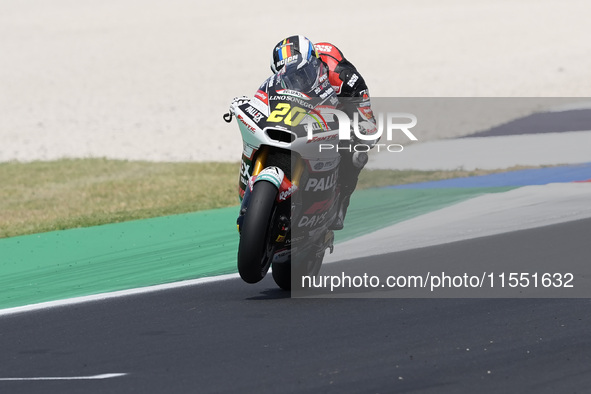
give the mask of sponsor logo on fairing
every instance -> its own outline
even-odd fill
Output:
[[[299,222],[298,223],[298,227],[311,227],[319,225],[326,221],[328,212],[324,212],[323,214],[310,216],[302,216]]]
[[[275,253],[272,260],[273,263],[282,263],[288,261],[290,256],[292,252],[291,249],[287,248],[288,249],[283,249]]]
[[[252,116],[253,120],[257,123],[259,123],[262,119],[264,115],[251,106],[247,106],[244,111]]]
[[[296,97],[305,100],[310,100],[311,98],[307,95],[301,92],[289,89],[280,89],[276,91],[278,92],[277,93],[281,95]]]
[[[255,93],[254,97],[258,99],[264,103],[264,104],[268,105],[268,97],[267,93],[261,90],[259,90]]]
[[[315,136],[311,139],[308,140],[307,143],[312,143],[324,141],[328,141],[333,140],[338,138],[338,135],[336,134],[332,134],[330,135],[319,137]]]
[[[292,185],[290,188],[284,191],[280,192],[278,197],[279,201],[284,201],[288,198],[297,190],[297,186],[296,185]]]
[[[255,97],[250,101],[250,105],[259,111],[266,116],[267,116],[269,112],[269,108],[268,105],[263,102],[259,99]]]
[[[277,167],[273,166],[272,167],[268,167],[261,171],[257,177],[254,183],[261,181],[267,181],[275,185],[279,189],[282,182],[284,178],[284,171]]]
[[[310,160],[309,163],[310,168],[312,172],[321,171],[321,170],[326,171],[333,169],[338,165],[340,161],[340,157],[330,160],[322,160],[314,161]]]
[[[240,179],[241,183],[247,185],[249,182],[250,173],[249,168],[250,170],[250,165],[245,163],[244,161],[241,162]]]
[[[248,177],[250,174],[250,170],[249,172],[250,166],[250,165],[245,163],[243,160],[241,164],[241,169],[240,171],[242,176]]]
[[[315,131],[321,131],[319,130],[325,131],[332,130],[328,124],[314,122],[314,123],[311,124],[312,129]],[[313,142],[315,141],[308,141],[308,143]]]
[[[339,174],[335,171],[335,172],[328,176],[320,178],[309,178],[307,182],[305,187],[305,191],[309,191],[312,190],[313,192],[329,190],[335,186]]]
[[[272,96],[268,98],[271,100],[284,101],[288,101],[293,102],[299,105],[299,106],[304,107],[310,109],[314,109],[314,105],[308,102],[297,97],[292,96],[288,95],[281,95],[279,96]]]
[[[253,133],[255,133],[256,129],[254,127],[247,123],[245,119],[239,114],[238,113],[237,117],[246,127],[247,129]]]

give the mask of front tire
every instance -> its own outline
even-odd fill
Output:
[[[240,231],[241,232],[238,251],[238,270],[241,277],[246,283],[256,283],[262,280],[266,274],[270,265],[273,249],[273,241],[270,239],[271,235],[273,214],[275,210],[275,201],[278,190],[272,183],[265,181],[255,183]]]

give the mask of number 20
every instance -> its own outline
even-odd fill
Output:
[[[306,110],[300,107],[295,107],[291,108],[291,105],[287,103],[279,103],[271,113],[266,121],[271,122],[276,122],[278,123],[283,121],[286,125],[295,126],[299,124],[306,114]]]

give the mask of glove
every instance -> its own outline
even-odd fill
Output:
[[[357,151],[353,153],[352,158],[352,162],[354,167],[360,170],[367,164],[368,160],[368,156],[366,152],[357,152]]]
[[[363,135],[366,138],[360,139],[353,131],[352,134],[356,141],[363,144],[368,145],[371,149],[376,145],[380,138],[370,138],[378,132],[376,125],[372,122],[368,121],[360,121],[359,124],[359,134]]]
[[[246,96],[242,96],[238,97],[234,97],[230,105],[230,113],[231,113],[235,115],[234,107],[235,108],[250,101],[250,98]]]

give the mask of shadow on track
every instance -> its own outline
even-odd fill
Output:
[[[253,301],[264,300],[285,299],[291,297],[291,292],[287,291],[278,288],[276,289],[266,289],[260,292],[260,295],[246,298],[246,300]]]

